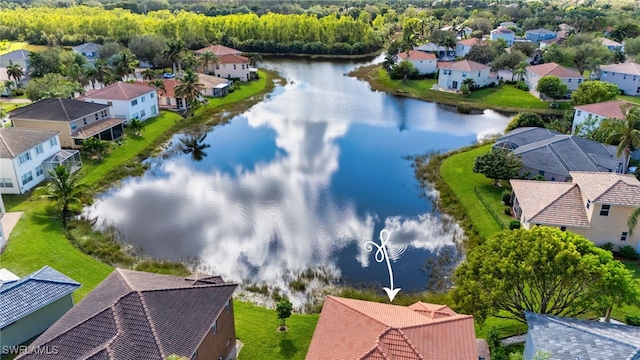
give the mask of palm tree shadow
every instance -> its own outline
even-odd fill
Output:
[[[280,342],[280,354],[282,355],[283,359],[290,359],[294,357],[297,353],[299,349],[295,345],[292,340],[284,338]]]
[[[201,161],[208,155],[204,150],[210,147],[212,145],[203,143],[206,138],[207,134],[206,132],[199,132],[199,131],[192,134],[185,138],[180,138],[181,149],[184,154],[191,154],[191,158],[195,161]]]

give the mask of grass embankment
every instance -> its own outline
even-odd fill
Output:
[[[369,65],[354,70],[349,75],[368,82],[373,90],[383,91],[394,94],[448,105],[457,106],[461,109],[492,109],[500,111],[514,113],[527,111],[545,114],[562,115],[566,109],[571,108],[570,104],[565,102],[559,103],[559,109],[549,109],[549,103],[537,98],[528,92],[518,89],[512,85],[506,85],[474,91],[467,98],[455,93],[433,90],[433,85],[437,83],[437,79],[411,80],[392,80],[384,70],[378,65]]]
[[[32,45],[25,42],[14,42],[2,41],[0,44],[0,55],[14,51],[22,49],[30,51],[35,52],[41,51],[47,49],[47,46],[43,45]]]

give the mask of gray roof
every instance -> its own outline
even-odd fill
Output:
[[[525,312],[528,328],[528,337],[530,337],[536,351],[548,351],[551,355],[551,360],[574,360],[578,358],[594,360],[634,360],[640,358],[640,327],[603,323],[586,320],[538,314]]]
[[[77,52],[99,52],[103,47],[104,46],[91,42],[89,42],[73,47],[73,50]]]
[[[10,128],[4,127],[0,129],[0,158],[14,158],[28,150],[46,141],[59,134],[59,131],[54,131],[24,128]]]
[[[554,131],[542,128],[525,127],[514,130],[497,139],[494,147],[506,148],[512,150],[514,154],[519,155],[525,167],[551,172],[569,177],[569,171],[586,171],[615,172],[621,169],[623,159],[615,156],[616,151],[614,146],[606,146],[595,141],[575,136],[567,135]]]
[[[32,343],[32,349],[45,347],[58,349],[58,354],[43,355],[36,352],[24,354],[20,359],[126,359],[162,359],[173,353],[190,358],[194,353],[236,289],[237,285],[222,283],[219,277],[204,276],[200,274],[186,278],[120,269],[116,269],[88,295]]]
[[[28,59],[31,52],[26,50],[20,49],[21,50],[17,50],[1,55],[0,56],[1,59],[19,60],[23,60]]]
[[[0,329],[38,310],[71,293],[82,285],[52,268],[47,265],[41,269],[16,281],[0,283]]]
[[[416,49],[415,50],[426,52],[450,51],[452,50],[441,46],[434,43],[427,43],[414,48]]]
[[[11,119],[41,120],[70,122],[76,120],[105,109],[109,108],[109,105],[92,103],[82,101],[63,98],[51,98],[44,99],[21,108],[8,112]]]
[[[542,35],[547,34],[556,34],[556,32],[544,28],[540,28],[538,29],[528,30],[524,33],[530,34],[528,33],[534,34],[538,34]]]

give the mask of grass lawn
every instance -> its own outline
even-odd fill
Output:
[[[45,50],[47,47],[44,45],[31,45],[26,42],[2,42],[0,45],[0,55],[14,51],[22,49],[34,52]]]
[[[625,95],[621,95],[619,98],[624,100],[638,104],[640,104],[640,97],[634,96]]]
[[[286,321],[289,331],[285,333],[277,332],[276,329],[279,324],[275,310],[271,310],[248,303],[235,301],[234,308],[236,331],[238,339],[243,342],[244,346],[240,352],[239,359],[304,359],[319,317],[317,314],[307,315],[294,314]]]

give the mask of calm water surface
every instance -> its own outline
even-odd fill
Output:
[[[198,256],[210,269],[236,281],[248,279],[278,283],[296,271],[323,266],[349,281],[388,285],[387,267],[362,248],[366,240],[378,241],[379,230],[386,229],[392,234],[388,246],[393,260],[396,286],[406,291],[424,289],[427,275],[419,269],[428,258],[461,236],[460,229],[432,213],[431,204],[422,194],[407,156],[465,146],[483,136],[503,130],[509,119],[490,110],[478,115],[460,115],[452,108],[371,91],[368,84],[344,75],[362,63],[337,63],[300,60],[269,60],[264,67],[277,70],[288,80],[286,85],[278,87],[268,99],[233,119],[230,124],[201,132],[176,135],[164,156],[148,160],[152,168],[143,176],[125,180],[122,185],[103,194],[86,213],[98,219],[98,224],[112,224],[122,231],[125,241],[141,248],[144,253],[154,257],[176,259]]]

